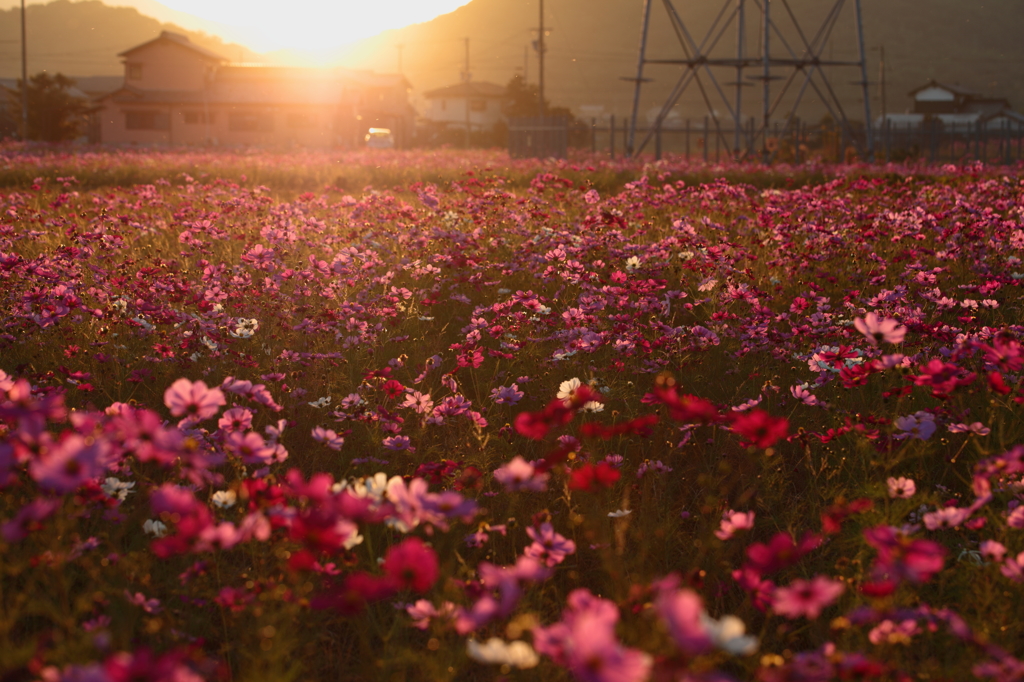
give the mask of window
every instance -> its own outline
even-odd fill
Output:
[[[129,130],[169,130],[170,117],[165,112],[154,110],[125,111],[126,120],[125,127]]]
[[[470,105],[470,111],[477,112],[484,112],[487,108],[487,104],[485,100],[470,100],[469,107]]]
[[[312,128],[316,126],[316,118],[314,114],[306,112],[294,112],[287,115],[287,124],[289,128],[298,129]]]
[[[184,114],[184,122],[191,125],[208,123],[213,124],[215,121],[215,113],[207,114],[203,112],[187,111]]]
[[[128,80],[142,80],[142,64],[136,63],[126,63],[126,74]]]
[[[267,132],[273,130],[273,118],[269,113],[255,112],[231,112],[229,116],[228,126],[230,131],[241,132]]]

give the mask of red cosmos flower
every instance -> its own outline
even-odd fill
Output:
[[[874,506],[872,500],[865,498],[859,498],[848,503],[841,499],[827,509],[822,515],[822,522],[823,532],[827,534],[835,534],[839,532],[842,524],[845,519],[850,516],[870,509]]]
[[[788,421],[784,418],[774,418],[763,410],[755,409],[748,412],[736,414],[733,418],[732,430],[747,439],[750,443],[760,448],[768,448],[788,434]]]
[[[966,373],[959,367],[950,363],[946,363],[939,359],[934,358],[925,364],[918,367],[922,374],[910,377],[916,386],[928,386],[932,388],[932,396],[939,398],[946,398],[954,389],[970,384],[976,377],[975,373]]]
[[[1001,373],[997,371],[992,371],[987,377],[990,390],[991,390],[1003,395],[1008,395],[1012,390],[1004,381]]]
[[[771,539],[768,545],[761,543],[755,543],[748,547],[746,552],[748,559],[747,567],[761,575],[774,572],[797,563],[800,558],[821,544],[821,538],[815,534],[807,533],[803,536],[798,544],[794,543],[793,539],[788,533],[780,532]]]
[[[692,395],[679,395],[675,386],[657,387],[654,392],[645,395],[642,402],[647,403],[661,402],[669,408],[669,417],[677,422],[708,424],[724,421],[719,410],[711,401]]]
[[[361,613],[369,602],[373,602],[391,598],[395,593],[395,586],[390,577],[383,577],[375,576],[365,572],[355,572],[346,577],[341,585],[313,598],[311,602],[311,608],[319,610],[328,609],[335,609],[344,615],[355,615]]]
[[[588,463],[577,469],[572,471],[568,485],[570,490],[593,491],[599,488],[606,488],[610,487],[621,478],[621,473],[605,461],[595,465]]]
[[[554,399],[540,412],[523,412],[517,415],[514,423],[517,433],[533,440],[540,440],[544,438],[552,426],[563,426],[570,422],[576,410],[566,406],[562,400]]]
[[[652,428],[658,421],[658,415],[645,415],[629,421],[609,426],[593,422],[582,425],[582,434],[586,437],[595,437],[607,440],[620,435],[634,434],[646,437],[650,435]]]
[[[390,379],[383,384],[382,389],[387,396],[392,399],[396,399],[404,394],[405,388],[398,380]]]
[[[433,550],[426,546],[419,538],[411,537],[388,549],[386,554],[383,567],[387,575],[396,587],[403,589],[409,589],[421,593],[428,591],[438,578],[439,572],[437,557]]]

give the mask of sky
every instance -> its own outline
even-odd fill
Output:
[[[190,26],[175,12],[182,12],[218,25],[216,33],[260,52],[283,49],[310,51],[328,51],[374,35],[387,30],[427,21],[467,4],[470,0],[159,0],[103,0],[108,5],[137,7],[142,13],[164,21],[173,21],[188,29],[199,28],[207,30],[214,27]],[[19,5],[21,0],[0,0],[0,9]],[[29,4],[44,4],[39,0],[29,0]]]

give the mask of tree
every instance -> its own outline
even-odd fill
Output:
[[[88,115],[92,110],[87,101],[72,94],[69,90],[74,86],[75,81],[59,73],[54,76],[42,72],[29,78],[28,89],[28,128],[25,137],[29,139],[55,142],[72,140],[80,135],[86,124]],[[10,110],[12,117],[20,122],[23,92],[22,82],[19,78],[16,91],[11,97]]]
[[[530,117],[539,115],[539,89],[537,85],[525,83],[521,75],[512,76],[506,87],[504,112],[507,117]],[[565,117],[571,125],[574,121],[574,117],[567,107],[552,107],[549,102],[545,99],[545,115],[551,117]]]

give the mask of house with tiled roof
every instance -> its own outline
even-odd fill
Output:
[[[889,114],[885,118],[891,123],[898,126],[919,125],[927,121],[936,120],[947,126],[961,126],[965,130],[970,126],[981,124],[991,128],[1000,128],[1006,125],[1017,126],[1024,124],[1024,116],[1014,111],[1006,98],[985,95],[963,87],[958,84],[952,85],[932,79],[907,94],[913,99],[913,108],[905,113]]]
[[[425,121],[432,124],[464,129],[468,126],[472,132],[488,132],[500,121],[504,120],[503,107],[506,96],[506,87],[492,83],[480,81],[465,81],[451,85],[426,92],[422,95],[426,101],[426,109],[423,117]]]
[[[100,142],[111,144],[259,146],[266,147],[360,147],[368,128],[391,128],[399,147],[411,137],[416,115],[408,100],[409,85],[404,77],[352,70],[281,67],[230,63],[226,58],[189,41],[188,37],[164,30],[159,37],[120,53],[125,66],[123,86],[99,98],[97,127]]]

